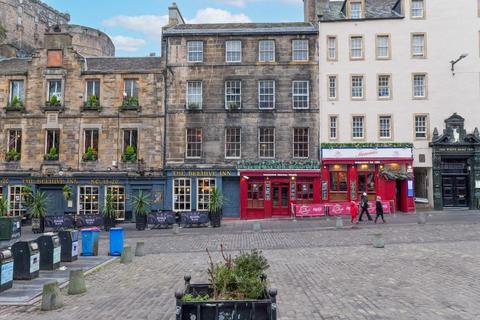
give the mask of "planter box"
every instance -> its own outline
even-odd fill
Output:
[[[188,294],[195,296],[202,296],[207,295],[211,296],[213,291],[208,284],[190,284],[190,276],[185,276],[185,290],[179,290],[175,293],[176,301],[176,320],[220,320],[227,319],[250,320],[277,320],[277,308],[276,299],[277,293],[276,289],[265,289],[264,298],[259,300],[236,300],[204,301],[183,301],[182,298]]]
[[[9,241],[20,238],[21,234],[21,218],[19,217],[0,217],[0,241]]]

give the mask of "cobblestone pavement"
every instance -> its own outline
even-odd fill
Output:
[[[468,223],[416,225],[412,224],[363,227],[358,229],[326,230],[250,232],[227,234],[223,233],[166,235],[146,237],[149,256],[135,259],[133,263],[127,266],[116,263],[86,278],[89,292],[81,296],[65,297],[65,307],[59,311],[46,313],[38,311],[39,305],[27,307],[0,307],[0,319],[174,319],[174,301],[173,294],[177,288],[182,287],[183,274],[191,274],[194,282],[206,281],[205,271],[207,264],[206,247],[214,249],[222,242],[230,250],[257,248],[263,249],[272,266],[268,273],[271,285],[279,289],[279,320],[297,319],[352,320],[360,319],[385,320],[440,320],[471,320],[480,319],[480,222],[468,221]],[[375,249],[370,245],[372,233],[380,231],[386,236],[386,249]],[[137,234],[126,241],[132,244],[142,237]],[[101,247],[107,246],[104,239]]]

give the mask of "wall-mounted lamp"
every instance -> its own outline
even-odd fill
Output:
[[[243,176],[244,179],[249,180],[249,177],[247,176]]]
[[[456,64],[467,57],[468,57],[468,54],[464,53],[465,54],[461,54],[459,58],[455,60],[451,60],[450,62],[451,66],[452,75],[455,75],[455,64]]]

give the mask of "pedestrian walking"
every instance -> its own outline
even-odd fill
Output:
[[[358,206],[356,202],[355,201],[351,201],[350,206],[351,224],[358,223],[357,219],[358,215]]]
[[[369,205],[368,197],[366,192],[364,192],[361,197],[360,205],[361,209],[361,213],[359,219],[360,223],[362,220],[362,216],[363,218],[364,213],[366,213],[368,220],[371,221],[373,220],[368,211]]]
[[[376,201],[376,214],[375,223],[377,223],[378,218],[381,217],[383,222],[383,223],[387,223],[386,222],[384,218],[384,213],[383,206],[381,201],[381,197],[379,196],[377,196]]]

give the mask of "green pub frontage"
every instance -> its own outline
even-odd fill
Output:
[[[432,141],[430,145],[433,150],[433,169],[434,209],[439,210],[458,207],[461,208],[480,209],[480,135],[477,127],[469,134],[464,127],[465,119],[456,113],[445,120],[445,128],[441,135],[435,127]]]
[[[27,215],[23,193],[25,187],[31,187],[34,192],[41,191],[45,193],[48,199],[47,204],[47,216],[60,216],[65,214],[76,215],[101,215],[107,193],[112,193],[113,203],[119,220],[132,221],[134,217],[129,199],[133,195],[137,194],[141,190],[150,196],[152,203],[151,210],[165,210],[165,188],[166,182],[164,177],[153,176],[131,177],[124,175],[107,174],[103,175],[74,175],[67,177],[34,177],[26,174],[3,176],[0,181],[0,195],[9,202],[9,214],[15,216],[23,216]]]

